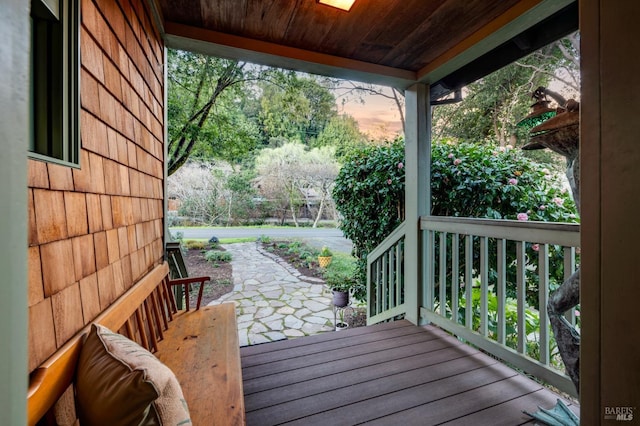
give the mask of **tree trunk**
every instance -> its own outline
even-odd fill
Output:
[[[324,207],[326,196],[325,192],[323,190],[323,193],[318,210],[315,220],[312,227],[316,228],[319,221],[322,215]]]

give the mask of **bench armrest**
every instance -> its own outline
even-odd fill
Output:
[[[176,279],[169,279],[169,286],[183,286],[184,290],[186,306],[186,310],[189,311],[190,307],[189,298],[189,293],[188,289],[190,284],[200,283],[198,295],[196,311],[200,309],[201,302],[203,294],[204,284],[205,282],[210,280],[210,277],[206,276],[199,277],[192,277]]]

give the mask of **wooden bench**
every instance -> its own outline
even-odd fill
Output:
[[[156,267],[98,316],[94,322],[127,336],[152,352],[175,373],[180,383],[190,411],[193,425],[240,425],[245,423],[245,417],[238,336],[234,304],[230,303],[200,308],[203,282],[200,289],[196,310],[190,310],[187,302],[187,310],[177,311],[172,289],[176,285],[184,286],[201,278],[191,278],[184,280],[169,280],[169,266],[165,263]],[[89,330],[88,325],[35,370],[30,376],[28,395],[28,424],[32,426],[43,419],[45,423],[52,423],[54,406],[63,395],[74,395],[67,390],[73,385],[76,367],[84,337]]]

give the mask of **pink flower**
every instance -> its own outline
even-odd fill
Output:
[[[453,153],[449,153],[448,156],[449,159],[454,158],[454,154]]]
[[[392,180],[390,179],[388,179],[387,182],[390,186],[392,184]]]
[[[575,316],[578,317],[581,315],[579,310],[575,310]]]
[[[544,210],[546,209],[546,205],[540,205],[539,208],[539,210]]]
[[[518,180],[514,178],[510,178],[508,181],[508,184],[511,185],[516,185],[518,184]]]
[[[520,221],[527,221],[529,218],[527,213],[518,213],[517,216],[517,220]]]
[[[556,205],[561,206],[563,205],[564,201],[562,198],[556,197],[551,200],[556,204]]]
[[[404,165],[402,162],[399,162],[397,165],[398,169],[403,169]]]
[[[457,158],[453,161],[453,164],[457,166],[458,165],[462,163],[462,160]]]
[[[535,243],[537,244],[533,244],[532,247],[532,249],[537,252],[538,250],[539,252],[539,244]]]

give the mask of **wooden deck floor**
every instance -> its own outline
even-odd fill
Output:
[[[403,321],[402,321],[297,339],[241,348],[241,353],[247,424],[260,426],[282,424],[315,425],[353,425],[363,423],[385,425],[517,425],[532,422],[522,411],[536,412],[538,406],[551,409],[558,397],[538,384],[432,326],[419,327]]]

